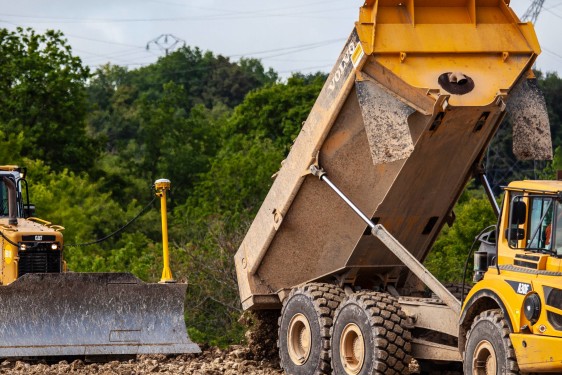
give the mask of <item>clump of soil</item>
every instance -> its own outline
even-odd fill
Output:
[[[246,311],[238,321],[248,327],[245,336],[248,346],[250,358],[257,361],[268,361],[279,368],[279,354],[277,345],[278,331],[278,326],[279,310],[262,310],[260,311]]]
[[[52,364],[48,364],[44,362],[32,362],[17,360],[6,360],[0,363],[0,374],[30,375],[89,374],[114,375],[166,374],[221,375],[278,375],[284,373],[277,365],[266,360],[256,361],[248,348],[243,346],[233,346],[226,350],[209,347],[202,347],[202,354],[187,354],[174,356],[158,355],[139,355],[134,359],[126,361],[112,361],[104,363],[88,363],[81,360],[75,360],[71,362],[65,360]]]

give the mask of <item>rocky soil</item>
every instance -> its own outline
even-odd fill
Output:
[[[38,362],[7,360],[0,363],[0,374],[34,375],[77,374],[83,375],[90,374],[113,375],[164,374],[223,375],[279,375],[283,373],[276,363],[263,360],[259,361],[252,360],[253,356],[247,347],[233,346],[227,350],[221,350],[216,348],[204,347],[202,354],[196,355],[191,354],[174,356],[156,355],[139,355],[136,359],[125,361],[113,361],[102,363],[89,363],[82,360],[66,361],[50,364],[43,362]]]

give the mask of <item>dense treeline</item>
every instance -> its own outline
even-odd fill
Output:
[[[30,194],[39,216],[65,226],[65,252],[69,267],[76,271],[128,271],[147,281],[158,281],[161,270],[160,220],[157,203],[120,235],[93,246],[71,246],[106,236],[126,223],[154,199],[151,185],[158,177],[172,180],[172,200],[169,213],[172,265],[175,278],[189,282],[186,321],[194,340],[223,344],[241,340],[241,329],[236,322],[241,313],[232,258],[271,183],[271,175],[277,171],[315,100],[326,78],[323,74],[295,75],[284,81],[254,58],[236,61],[194,48],[184,47],[148,66],[132,70],[109,64],[92,72],[76,57],[60,33],[37,34],[31,30],[8,31],[0,29],[0,146],[1,164],[22,164],[29,169]],[[458,280],[465,255],[476,233],[493,222],[491,210],[478,189],[467,189],[456,210],[458,224],[444,231],[427,263],[443,280]],[[562,82],[555,74],[548,74],[539,80],[547,95],[556,145],[562,143],[562,109],[559,98]],[[562,166],[562,151],[558,150],[555,162],[537,169],[533,164],[533,173],[547,175]],[[503,150],[510,134],[505,129],[495,141],[507,160],[510,150]],[[508,179],[522,169],[515,167],[501,178]]]

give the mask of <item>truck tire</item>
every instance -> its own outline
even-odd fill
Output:
[[[519,374],[519,369],[517,363],[515,352],[509,337],[510,331],[506,321],[501,310],[488,310],[483,312],[475,318],[470,329],[467,334],[467,338],[464,356],[464,374],[506,374],[515,375]]]
[[[472,288],[472,285],[468,284],[464,284],[464,289],[462,283],[449,283],[444,286],[460,301],[462,296],[463,300],[464,299],[466,298]]]
[[[334,312],[345,296],[345,292],[340,288],[331,284],[317,283],[311,283],[293,289],[288,297],[284,302],[279,321],[279,329],[278,342],[280,361],[281,366],[287,375],[299,375],[330,374],[331,369],[329,357],[330,345],[330,329],[332,324]]]
[[[332,328],[331,359],[334,375],[404,374],[409,372],[411,344],[411,332],[412,324],[410,320],[402,310],[397,300],[389,294],[365,291],[353,294],[341,303],[334,316],[334,323]]]

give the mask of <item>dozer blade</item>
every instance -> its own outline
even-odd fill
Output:
[[[128,273],[66,273],[62,274],[26,274],[8,286],[0,286],[0,357],[84,356],[91,355],[120,355],[162,353],[199,353],[199,347],[189,339],[184,322],[184,300],[187,286],[183,284],[147,284]]]

